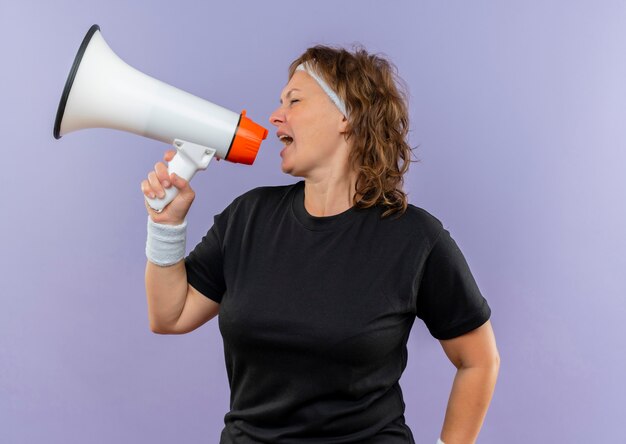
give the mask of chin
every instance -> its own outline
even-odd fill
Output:
[[[294,177],[304,177],[303,173],[298,171],[291,165],[286,164],[283,162],[282,166],[281,164],[281,169],[283,173],[288,174]]]
[[[281,159],[281,168],[283,172],[283,173],[288,174],[294,175],[295,166],[293,161],[294,160],[289,158],[289,156],[284,155]]]
[[[287,164],[286,165],[284,161],[281,164],[281,169],[283,173],[293,175],[293,167]]]
[[[291,165],[288,164],[290,163],[285,162],[285,159],[282,159],[280,165],[280,169],[284,171],[282,172],[286,174],[291,174],[291,170],[293,169]]]

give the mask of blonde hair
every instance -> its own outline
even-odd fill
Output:
[[[408,170],[411,160],[412,149],[407,142],[409,128],[407,87],[398,75],[396,66],[381,55],[369,53],[359,45],[352,53],[343,48],[318,45],[308,49],[289,66],[289,80],[300,63],[308,62],[346,104],[348,115],[348,128],[346,136],[352,143],[352,149],[349,155],[349,164],[357,171],[356,192],[353,203],[358,208],[367,208],[380,204],[387,208],[382,214],[383,218],[395,213],[399,216],[405,212],[408,204],[407,194],[403,191],[404,175]]]

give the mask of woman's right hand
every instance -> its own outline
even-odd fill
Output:
[[[169,175],[167,170],[167,166],[161,162],[155,164],[154,171],[149,172],[147,180],[141,181],[141,189],[145,197],[154,198],[162,198],[164,195],[164,189],[174,185],[178,189],[178,193],[175,197],[160,213],[153,210],[144,198],[144,202],[149,215],[154,222],[169,225],[179,225],[183,223],[191,205],[195,197],[195,193],[191,188],[187,181],[173,173]],[[167,150],[164,156],[164,160],[168,162],[171,161],[177,152],[176,150]]]

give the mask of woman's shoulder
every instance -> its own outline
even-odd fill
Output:
[[[282,201],[286,201],[286,197],[301,183],[297,181],[297,183],[285,185],[259,186],[251,189],[241,194],[234,199],[230,206],[234,209],[250,209],[268,205],[274,206]]]
[[[443,224],[440,219],[429,211],[419,206],[408,203],[406,210],[398,220],[400,222],[398,226],[407,236],[412,237],[416,235],[419,237],[424,237],[430,241],[429,243],[434,242],[440,234],[444,228]],[[389,216],[392,221],[394,216]]]
[[[288,194],[292,190],[300,184],[298,183],[283,185],[277,185],[259,186],[251,189],[238,196],[235,200],[246,201],[250,201],[261,200],[269,198],[280,198]]]
[[[414,220],[417,220],[425,224],[434,226],[438,228],[442,228],[442,223],[439,218],[429,211],[419,206],[409,203],[407,206],[406,215]]]

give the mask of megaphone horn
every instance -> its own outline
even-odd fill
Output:
[[[103,38],[98,25],[93,25],[83,39],[67,79],[56,115],[53,134],[57,140],[69,132],[89,128],[109,128],[125,131],[174,145],[178,152],[168,166],[168,173],[172,172],[189,181],[198,170],[206,169],[213,156],[232,162],[251,165],[254,161],[261,143],[267,136],[268,130],[247,118],[245,109],[241,115],[153,78],[128,65],[113,52]],[[150,206],[160,212],[177,194],[176,187],[169,187],[163,199],[147,199]]]

